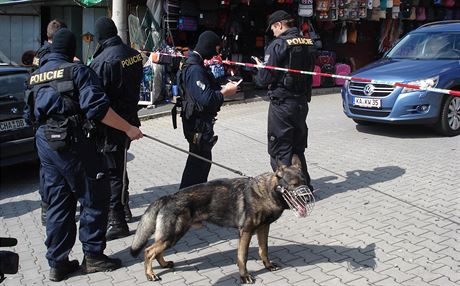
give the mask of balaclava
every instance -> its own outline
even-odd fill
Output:
[[[53,37],[53,41],[51,45],[51,52],[54,53],[58,53],[63,54],[69,57],[70,61],[71,59],[72,61],[75,56],[76,50],[76,40],[75,36],[69,29],[65,28],[61,28],[55,33]]]
[[[118,33],[117,27],[116,27],[114,21],[109,18],[105,17],[101,17],[96,21],[95,26],[95,33],[96,41],[101,45],[104,41],[117,35]]]
[[[220,40],[219,36],[215,33],[211,31],[205,31],[199,36],[198,41],[196,45],[194,50],[200,54],[203,58],[204,59],[210,59],[214,56],[217,55],[216,46],[220,45]]]

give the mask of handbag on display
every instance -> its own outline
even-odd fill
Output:
[[[419,21],[425,21],[426,19],[425,8],[423,7],[417,7],[416,10],[416,20]]]
[[[347,27],[345,22],[343,22],[339,34],[337,41],[337,43],[344,44],[347,42]]]
[[[357,43],[357,39],[358,33],[356,26],[353,22],[348,29],[347,27],[347,43],[351,44],[355,44]]]
[[[312,17],[313,15],[313,0],[300,0],[298,10],[298,15],[302,17]]]

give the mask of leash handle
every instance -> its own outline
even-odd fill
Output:
[[[155,141],[167,146],[175,149],[182,152],[195,157],[206,162],[213,164],[229,171],[244,177],[250,177],[240,171],[231,168],[223,165],[219,163],[215,162],[196,154],[183,149],[166,142],[152,136],[148,135],[144,133],[144,137],[148,138]]]

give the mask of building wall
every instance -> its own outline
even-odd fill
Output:
[[[23,53],[28,50],[37,50],[46,39],[46,27],[48,22],[53,19],[59,19],[65,22],[70,30],[74,33],[77,39],[77,57],[84,61],[93,54],[96,45],[93,41],[88,48],[88,44],[83,42],[82,35],[87,32],[94,34],[94,24],[97,19],[102,16],[107,16],[109,13],[108,8],[97,6],[90,8],[85,8],[75,5],[73,1],[52,2],[60,5],[46,6],[36,4],[5,6],[0,6],[0,59],[4,58],[1,54],[15,63],[21,64],[21,58]],[[48,13],[42,13],[43,7]]]
[[[40,32],[41,28],[40,21],[39,7],[31,5],[28,7],[16,7],[6,8],[2,7],[0,10],[0,51],[13,62],[21,65],[21,58],[23,53],[29,50],[36,50],[40,45]]]

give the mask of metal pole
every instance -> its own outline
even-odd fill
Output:
[[[112,19],[114,22],[118,30],[118,34],[121,38],[124,43],[127,43],[127,30],[128,32],[127,25],[127,0],[113,0],[112,5]]]

